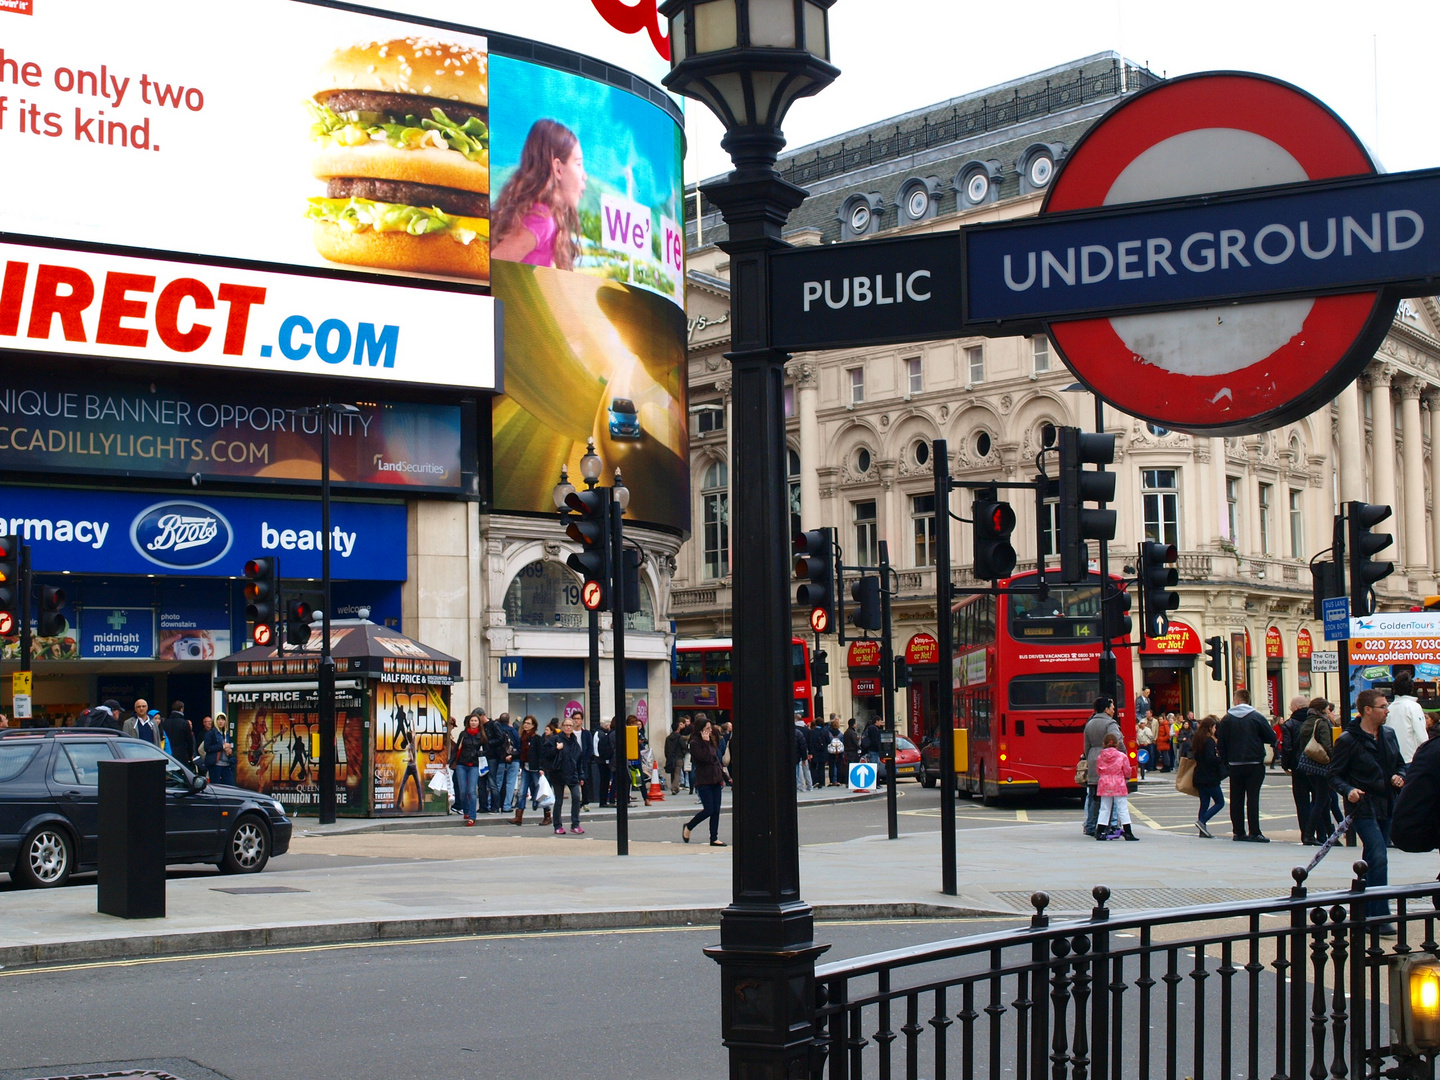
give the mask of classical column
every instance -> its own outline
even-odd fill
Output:
[[[1440,491],[1440,388],[1431,386],[1426,390],[1425,399],[1430,414],[1430,437],[1431,453],[1430,472],[1432,500],[1431,515],[1431,569],[1440,577],[1440,509],[1433,505],[1437,495]]]
[[[802,526],[807,529],[821,527],[818,467],[821,461],[821,450],[817,413],[819,372],[816,364],[810,360],[794,363],[790,371],[795,387],[799,427],[801,476],[800,483]]]
[[[1396,531],[1403,536],[1404,548],[1403,554],[1404,564],[1412,577],[1426,577],[1429,564],[1426,549],[1423,456],[1420,398],[1426,387],[1419,379],[1411,378],[1400,386],[1401,409],[1403,497],[1399,507],[1404,519]]]
[[[1360,403],[1360,389],[1358,380],[1346,386],[1337,399],[1338,413],[1339,498],[1342,503],[1357,500],[1364,500],[1367,494],[1364,480],[1363,419]]]
[[[1395,429],[1391,388],[1395,372],[1393,367],[1382,364],[1370,369],[1371,389],[1371,422],[1372,444],[1371,467],[1371,498],[1366,501],[1394,507],[1396,503],[1395,468]],[[1395,560],[1395,548],[1394,544],[1374,555],[1376,561]]]

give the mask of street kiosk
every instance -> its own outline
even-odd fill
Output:
[[[343,816],[372,817],[447,813],[447,797],[430,789],[430,780],[446,764],[446,734],[452,684],[461,681],[461,661],[388,628],[363,619],[331,621],[331,649],[336,665],[335,738],[337,812]],[[279,800],[291,813],[312,814],[318,812],[319,700],[317,676],[320,643],[318,626],[305,648],[255,646],[218,661],[217,686],[224,692],[229,735],[236,749],[236,783]]]

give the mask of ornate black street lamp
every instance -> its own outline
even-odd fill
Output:
[[[730,257],[734,425],[731,514],[733,543],[733,711],[734,842],[732,903],[721,915],[721,944],[708,952],[722,967],[722,1032],[729,1051],[731,1080],[778,1080],[809,1075],[816,958],[826,947],[814,945],[812,910],[800,898],[796,802],[794,793],[790,525],[785,469],[783,392],[787,354],[770,346],[768,261],[771,253],[788,247],[779,236],[790,212],[800,205],[807,192],[777,176],[773,166],[785,141],[780,126],[792,101],[824,89],[839,73],[829,62],[828,9],[834,0],[668,0],[659,9],[670,21],[672,72],[663,80],[670,89],[705,102],[727,128],[722,143],[736,165],[733,173],[701,191],[723,214],[729,237],[719,245]]]

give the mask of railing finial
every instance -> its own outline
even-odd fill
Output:
[[[1044,913],[1051,900],[1047,893],[1040,891],[1032,894],[1030,901],[1035,910],[1031,920],[1031,926],[1036,928],[1048,926],[1048,918]]]
[[[1356,861],[1351,865],[1355,876],[1351,886],[1352,891],[1364,891],[1366,887],[1366,879],[1369,867],[1368,863],[1365,860],[1361,859]]]
[[[1291,896],[1292,899],[1299,899],[1304,897],[1307,892],[1305,885],[1309,872],[1307,868],[1303,866],[1296,866],[1290,871],[1296,884],[1292,887]]]
[[[1097,885],[1091,891],[1097,905],[1092,909],[1091,922],[1107,921],[1110,913],[1106,903],[1111,895],[1111,891],[1106,885]]]

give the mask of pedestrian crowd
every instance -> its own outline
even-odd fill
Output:
[[[1199,838],[1216,838],[1209,825],[1229,803],[1232,842],[1269,843],[1261,828],[1260,795],[1268,771],[1277,768],[1288,774],[1302,845],[1319,846],[1340,842],[1361,847],[1368,888],[1387,885],[1392,824],[1434,810],[1417,797],[1408,809],[1400,805],[1408,771],[1423,769],[1428,790],[1440,789],[1440,741],[1433,752],[1426,744],[1440,736],[1440,714],[1424,712],[1418,701],[1413,676],[1403,669],[1396,675],[1390,692],[1367,688],[1356,695],[1354,715],[1343,723],[1334,704],[1323,697],[1293,697],[1288,717],[1272,722],[1252,705],[1247,690],[1234,691],[1232,706],[1221,716],[1179,719],[1175,713],[1153,714],[1148,688],[1136,696],[1136,765],[1142,779],[1147,769],[1174,771],[1176,788],[1199,799],[1196,827]],[[1120,836],[1133,840],[1125,799],[1129,766],[1112,698],[1100,697],[1084,730],[1084,755],[1076,769],[1086,785],[1085,834],[1102,840]],[[1389,918],[1386,901],[1371,900],[1366,914],[1375,919]]]

